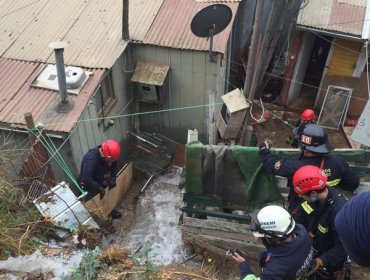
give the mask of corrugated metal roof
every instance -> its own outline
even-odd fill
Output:
[[[62,132],[70,132],[75,126],[78,119],[79,119],[95,90],[99,84],[105,71],[94,69],[87,69],[93,73],[84,86],[78,96],[68,95],[69,105],[72,109],[65,113],[58,113],[56,109],[60,102],[59,93],[56,91],[32,87],[29,84],[44,66],[43,63],[17,61],[8,59],[0,58],[0,85],[0,96],[2,97],[0,101],[0,122],[7,124],[12,127],[20,127],[25,128],[24,114],[28,112],[32,113],[35,123],[43,123],[47,131]]]
[[[365,19],[366,9],[366,1],[362,0],[311,0],[303,3],[297,21],[298,25],[333,31],[361,36]]]
[[[133,0],[135,1],[129,0],[129,26],[130,40],[137,41],[143,41],[146,35],[164,0]]]
[[[367,7],[367,1],[369,0],[337,0],[338,3],[341,3],[348,4],[356,6]]]
[[[147,35],[146,36],[143,43],[181,49],[200,50],[207,51],[209,47],[209,41],[205,38],[196,37],[191,31],[190,27],[191,21],[195,14],[202,8],[209,5],[211,2],[203,3],[198,3],[192,0],[165,0]],[[224,3],[229,6],[234,14],[230,24],[226,28],[226,29],[214,37],[213,47],[213,51],[221,53],[225,53],[227,46],[228,39],[230,34],[239,3],[234,1],[228,1]]]
[[[192,0],[199,3],[225,3],[241,2],[243,0]]]
[[[31,61],[54,62],[53,50],[48,47],[49,43],[56,41],[66,41],[69,45],[65,50],[65,63],[71,65],[98,68],[110,68],[128,44],[122,38],[122,0],[111,0],[107,1],[95,0],[62,0],[41,0],[37,1],[25,0],[17,0],[13,1],[1,1],[0,6],[0,25],[2,29],[0,35],[0,57]],[[140,0],[130,0],[135,3]]]

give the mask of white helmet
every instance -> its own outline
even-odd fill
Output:
[[[276,237],[283,238],[287,237],[293,231],[295,227],[295,222],[287,210],[279,206],[274,205],[270,205],[261,209],[256,216],[252,217],[251,228],[252,233],[256,237]]]

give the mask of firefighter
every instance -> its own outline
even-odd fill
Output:
[[[328,179],[323,170],[318,167],[312,165],[308,165],[302,167],[295,172],[293,179],[294,190],[298,195],[304,199],[299,208],[295,217],[295,220],[305,226],[313,240],[313,247],[315,250],[315,267],[311,272],[312,274],[311,279],[344,279],[345,270],[347,259],[347,254],[339,237],[336,231],[334,223],[336,215],[343,207],[347,201],[345,197],[337,190],[327,185]]]
[[[306,124],[311,123],[313,123],[315,118],[315,112],[311,109],[305,109],[302,113],[300,118],[301,119],[296,122],[295,127],[293,130],[293,136],[291,139],[291,146],[295,148],[298,148],[299,146],[299,139]]]
[[[117,165],[117,161],[120,155],[120,147],[119,143],[113,140],[106,140],[100,145],[88,151],[84,156],[81,165],[81,169],[79,177],[79,181],[81,185],[88,193],[86,200],[89,200],[99,193],[101,199],[105,196],[105,188],[109,186],[110,190],[116,186]],[[110,214],[111,218],[118,219],[123,215],[119,211],[113,210]]]
[[[364,266],[370,266],[370,200],[370,192],[368,191],[357,195],[350,200],[337,215],[335,221],[335,227],[346,250],[349,255],[350,259],[359,265]]]
[[[359,177],[353,173],[345,160],[339,156],[330,154],[333,150],[333,148],[328,141],[328,137],[326,131],[320,126],[316,124],[306,124],[300,137],[299,143],[301,155],[300,159],[290,159],[282,160],[276,159],[269,149],[270,147],[267,141],[259,145],[261,158],[265,169],[275,175],[286,177],[288,180],[288,186],[290,189],[288,200],[289,205],[288,208],[289,212],[294,216],[297,208],[302,200],[294,191],[292,183],[292,178],[296,170],[305,165],[314,165],[323,169],[328,178],[327,185],[334,187],[339,187],[347,191],[353,192],[359,186]]]
[[[232,256],[233,260],[238,263],[241,271],[241,280],[261,279],[266,280],[270,279],[279,280],[286,280],[299,278],[305,275],[310,269],[313,263],[313,254],[312,243],[307,231],[302,225],[296,224],[293,218],[284,208],[274,205],[270,205],[261,209],[256,216],[252,214],[251,231],[256,239],[264,244],[267,250],[259,256],[259,260],[262,270],[260,278],[254,275],[246,260],[235,251]]]

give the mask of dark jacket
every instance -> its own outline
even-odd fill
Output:
[[[289,200],[289,210],[292,214],[293,210],[299,206],[302,201],[294,191],[292,181],[293,176],[296,170],[305,165],[312,165],[320,167],[323,160],[323,168],[328,178],[327,185],[334,187],[339,187],[345,190],[353,192],[359,186],[359,177],[354,174],[345,160],[341,157],[336,155],[332,155],[309,157],[303,157],[300,159],[293,159],[279,160],[274,157],[270,150],[265,149],[259,152],[265,169],[275,175],[279,175],[288,179],[288,186],[290,189],[288,200]]]
[[[360,265],[366,266],[370,266],[370,192],[364,192],[352,198],[341,210],[337,215],[335,221],[335,227],[351,260]]]
[[[335,228],[334,222],[337,214],[343,207],[347,201],[345,197],[335,189],[328,186],[328,196],[323,204],[303,202],[299,208],[295,218],[296,222],[303,224],[313,236],[313,246],[317,251],[317,255],[323,262],[325,267],[332,267],[341,268],[347,259],[347,254]]]
[[[313,252],[311,244],[311,239],[306,230],[302,225],[296,224],[296,228],[294,230],[295,238],[290,242],[285,242],[275,247],[273,247],[263,254],[267,258],[263,267],[260,279],[265,280],[286,280],[295,279],[307,272],[311,265],[313,258]],[[243,262],[239,265],[241,272],[241,279],[248,279],[253,279],[253,273],[247,262]]]
[[[89,150],[84,156],[81,165],[81,169],[79,178],[79,182],[83,184],[85,189],[89,192],[89,197],[93,197],[100,192],[108,185],[114,186],[116,184],[117,166],[117,161],[113,162],[110,167],[100,154],[99,149],[102,146],[98,146]]]

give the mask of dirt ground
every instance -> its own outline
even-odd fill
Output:
[[[259,123],[255,123],[253,127],[257,138],[257,143],[261,143],[266,139],[270,139],[272,142],[272,146],[276,148],[291,148],[290,143],[288,138],[292,136],[292,131],[298,118],[299,114],[298,112],[286,111],[282,110],[282,108],[277,106],[269,108],[270,113],[266,121]],[[326,129],[328,135],[329,141],[333,146],[335,148],[349,148],[351,147],[343,131],[338,129],[338,131],[334,130]]]

